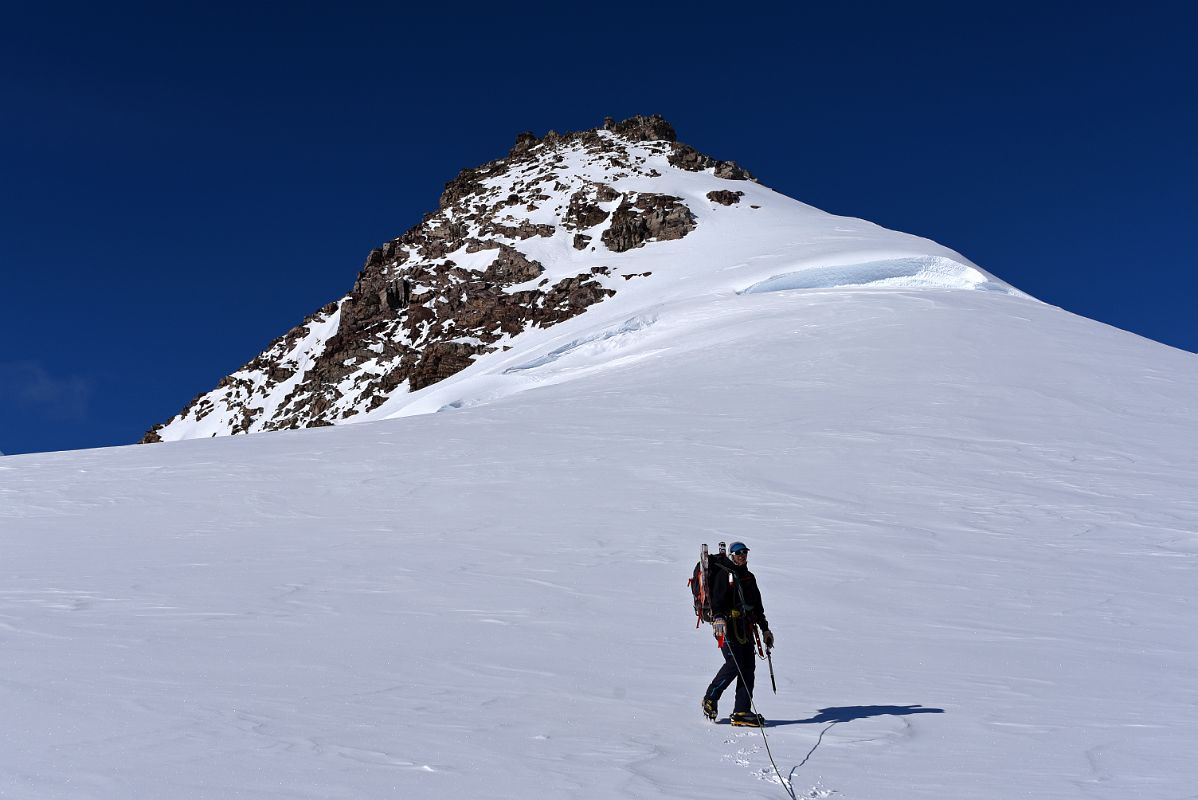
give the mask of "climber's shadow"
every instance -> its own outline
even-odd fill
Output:
[[[806,719],[792,720],[768,720],[765,726],[770,727],[798,724],[820,724],[837,723],[878,716],[891,715],[898,716],[929,713],[944,713],[944,709],[926,707],[917,704],[904,706],[894,705],[878,705],[835,707],[821,709],[815,716]]]

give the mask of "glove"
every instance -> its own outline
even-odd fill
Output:
[[[715,618],[712,623],[713,629],[713,635],[717,640],[725,638],[726,630],[726,621],[722,618]]]
[[[772,649],[774,642],[774,637],[773,632],[766,628],[763,632],[763,636],[765,647],[768,649]]]

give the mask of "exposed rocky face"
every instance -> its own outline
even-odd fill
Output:
[[[395,392],[416,391],[449,377],[529,328],[551,326],[577,315],[616,292],[620,280],[649,273],[616,273],[602,264],[603,256],[684,237],[696,229],[696,216],[679,196],[616,188],[621,179],[659,177],[661,169],[710,170],[715,177],[752,181],[750,174],[732,162],[713,159],[677,142],[674,130],[661,116],[638,116],[618,123],[608,118],[601,129],[538,137],[521,132],[507,157],[461,172],[445,186],[438,208],[410,230],[370,252],[349,294],[322,308],[268,346],[264,352],[193,401],[176,417],[151,429],[141,441],[323,426],[378,407]],[[574,274],[546,276],[546,266],[530,255],[529,244],[560,236],[574,249],[592,252],[596,263]],[[724,189],[707,195],[717,203],[730,204],[740,197]],[[216,433],[194,434],[203,421],[219,423],[202,428]]]
[[[742,191],[718,190],[714,190],[707,193],[707,198],[722,205],[729,206],[739,203],[740,199],[745,193]]]
[[[648,242],[680,239],[695,228],[694,216],[680,198],[667,195],[641,193],[625,197],[613,214],[611,224],[601,238],[611,251],[620,252],[643,246]]]

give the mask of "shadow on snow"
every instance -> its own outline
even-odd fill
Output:
[[[891,715],[899,716],[928,713],[944,713],[944,709],[927,707],[917,704],[904,706],[885,705],[833,707],[821,709],[815,716],[806,719],[792,720],[768,720],[765,727],[801,724],[838,723],[878,716]]]

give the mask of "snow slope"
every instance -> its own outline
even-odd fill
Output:
[[[1197,786],[1198,635],[1194,627],[1198,555],[1198,360],[1188,355],[1013,294],[924,288],[808,288],[811,278],[773,273],[706,296],[581,322],[602,304],[519,352],[486,356],[475,374],[431,387],[420,403],[379,412],[450,411],[333,428],[82,452],[6,457],[0,465],[0,796],[16,798],[671,798],[784,797],[757,733],[704,722],[697,701],[720,660],[708,631],[695,631],[685,581],[700,542],[746,540],[776,635],[777,696],[760,667],[758,698],[774,756],[800,796],[863,800],[1188,798]],[[871,283],[904,281],[897,266],[853,267]]]

